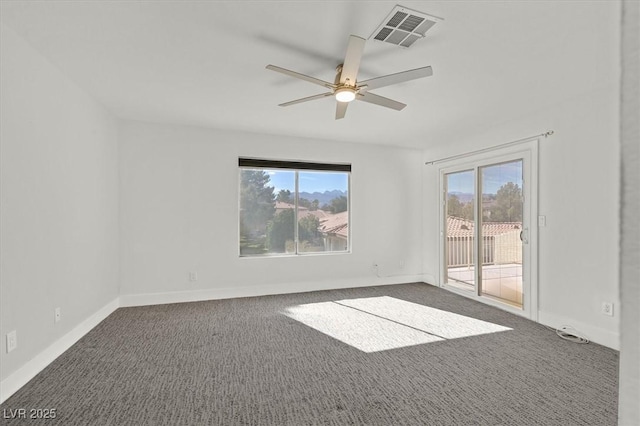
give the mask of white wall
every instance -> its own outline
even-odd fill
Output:
[[[547,226],[538,230],[539,321],[554,326],[571,325],[597,342],[616,348],[618,344],[619,307],[618,274],[619,173],[618,96],[617,78],[613,78],[607,87],[593,91],[577,98],[556,102],[545,110],[516,122],[510,122],[465,141],[460,141],[456,150],[425,151],[424,160],[428,161],[482,147],[488,147],[553,130],[554,135],[539,142],[539,175],[538,214],[546,216]],[[436,283],[439,276],[438,195],[438,166],[424,166],[423,174],[425,182],[424,201],[425,216],[424,273]],[[614,318],[600,314],[602,301],[612,302],[616,305]]]
[[[10,29],[2,25],[0,70],[1,98],[1,220],[0,291],[1,315],[0,334],[1,338],[0,362],[4,396],[6,379],[118,296],[118,263],[117,124],[109,114]],[[18,348],[7,355],[5,334],[12,330],[17,330]],[[61,307],[62,320],[54,325],[54,307]]]
[[[620,298],[619,293],[619,253],[618,238],[620,178],[619,157],[620,35],[620,5],[612,2],[602,9],[602,13],[592,17],[592,25],[598,28],[598,36],[566,50],[565,55],[581,69],[570,84],[576,89],[570,97],[566,94],[564,78],[546,82],[547,105],[544,109],[498,125],[490,123],[481,131],[462,140],[437,140],[439,148],[425,149],[423,158],[427,161],[506,143],[553,130],[553,135],[539,142],[538,214],[546,216],[547,226],[538,230],[538,318],[540,322],[554,326],[571,325],[595,341],[615,348],[619,347]],[[425,182],[424,201],[425,218],[424,265],[425,277],[439,278],[438,249],[438,166],[424,166],[423,174]],[[601,314],[601,302],[614,302],[614,318]],[[554,67],[553,60],[545,66]]]
[[[139,304],[278,293],[421,280],[421,151],[315,140],[132,122],[123,124],[120,141],[121,241],[121,291],[123,304]],[[351,220],[352,254],[266,258],[238,258],[238,160],[239,156],[352,163],[351,192]],[[375,277],[371,265],[374,260],[380,263],[380,275],[402,275],[385,278]],[[188,282],[188,271],[198,271],[198,282]],[[405,262],[404,269],[398,268],[401,261]]]

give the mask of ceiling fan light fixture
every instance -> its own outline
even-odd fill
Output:
[[[350,102],[354,100],[356,96],[356,93],[354,89],[347,87],[342,87],[344,88],[340,88],[335,91],[335,97],[338,102]]]

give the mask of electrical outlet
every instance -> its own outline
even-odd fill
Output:
[[[190,271],[192,272],[189,272],[189,280],[192,282],[194,282],[198,280],[198,273],[194,271]]]
[[[614,307],[613,303],[609,302],[603,302],[601,306],[601,310],[602,314],[609,316],[614,316]]]
[[[402,260],[400,261],[399,262],[399,269],[404,269],[405,267],[405,262],[406,261]]]
[[[6,334],[6,341],[7,353],[11,352],[17,348],[17,332],[18,331],[14,330]]]
[[[60,307],[56,307],[54,311],[54,322],[56,323],[60,321],[61,319],[61,309]]]

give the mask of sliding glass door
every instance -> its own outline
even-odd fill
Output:
[[[480,271],[480,294],[522,309],[523,305],[523,254],[524,232],[522,215],[524,204],[522,192],[523,188],[523,159],[503,163],[480,167],[478,184],[482,198],[480,205],[479,228],[482,256],[482,263]]]
[[[529,316],[533,294],[530,275],[532,258],[529,242],[531,188],[526,177],[531,175],[530,152],[491,158],[486,158],[462,165],[441,169],[442,195],[442,238],[443,270],[441,281],[444,288]]]

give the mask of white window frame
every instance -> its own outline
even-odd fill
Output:
[[[244,157],[240,157],[238,165],[238,195],[240,194],[241,180],[241,173],[243,169],[258,170],[258,169],[291,171],[294,172],[294,217],[298,218],[299,196],[299,172],[332,173],[347,173],[347,246],[346,250],[340,251],[299,252],[298,221],[294,229],[294,243],[295,251],[291,253],[243,254],[240,253],[240,240],[238,240],[238,254],[241,259],[247,259],[279,257],[318,256],[351,254],[352,241],[351,232],[351,164],[347,163],[327,163],[281,160],[273,160]],[[240,236],[240,197],[238,197],[238,239]]]
[[[442,161],[439,168],[439,233],[440,237],[439,246],[439,273],[438,282],[439,286],[455,293],[536,321],[538,317],[538,149],[538,138],[513,146],[493,149],[489,152],[468,155],[450,160]],[[476,291],[470,292],[446,284],[445,249],[444,237],[446,220],[444,209],[445,197],[445,174],[468,170],[473,170],[477,193],[478,170],[484,166],[520,159],[524,159],[523,179],[525,183],[528,196],[526,202],[527,207],[523,212],[523,222],[528,229],[528,242],[525,246],[523,252],[526,256],[523,268],[523,279],[528,281],[523,283],[523,308],[519,309],[510,305],[481,296],[478,292],[478,282],[475,286]],[[474,213],[478,211],[478,196],[474,200]],[[478,251],[474,250],[474,261],[477,266]]]

